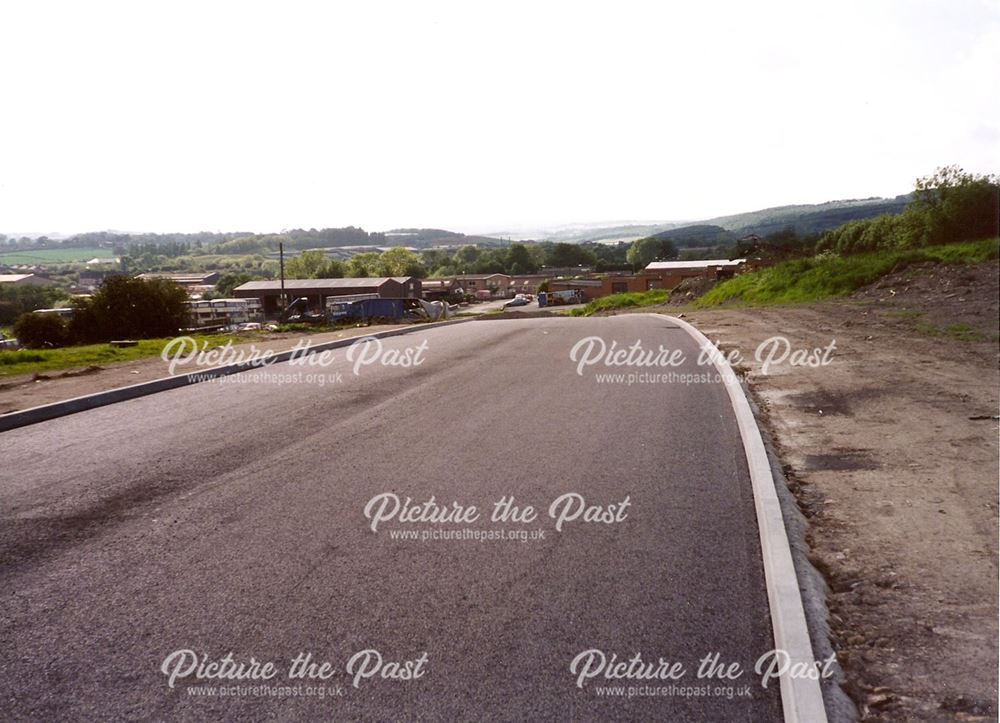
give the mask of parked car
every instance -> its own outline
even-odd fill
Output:
[[[238,324],[236,331],[240,332],[245,331],[256,331],[262,329],[262,324],[258,322],[249,322],[245,323]]]
[[[504,304],[504,308],[524,306],[530,303],[529,299],[522,295],[519,295]]]
[[[19,349],[21,345],[16,338],[8,338],[1,334],[0,335],[0,351],[11,351]]]

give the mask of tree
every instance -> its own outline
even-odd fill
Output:
[[[954,165],[939,168],[931,175],[916,180],[912,204],[906,212],[921,214],[925,219],[927,234],[924,243],[937,244],[985,239],[998,236],[998,209],[1000,205],[1000,177],[993,175],[979,175],[965,172],[961,167]]]
[[[672,241],[651,236],[634,241],[626,254],[627,261],[637,270],[643,268],[653,261],[675,259],[679,253]]]
[[[50,286],[34,285],[6,285],[0,285],[0,324],[11,324],[22,314],[36,309],[50,307],[63,293]]]
[[[347,276],[351,278],[362,278],[379,276],[379,262],[380,254],[376,252],[364,252],[353,256],[349,259],[346,266]]]
[[[593,266],[596,262],[596,257],[593,252],[577,244],[565,243],[556,243],[547,254],[545,266],[558,267]]]
[[[190,323],[190,314],[185,290],[174,282],[163,279],[145,279],[113,276],[106,280],[90,299],[75,299],[73,317],[69,326],[70,336],[77,342],[98,342],[119,339],[151,338],[171,336]]]
[[[30,348],[57,347],[67,343],[67,324],[61,317],[53,313],[42,314],[30,312],[21,315],[14,324],[13,329],[14,335],[23,346]]]
[[[462,273],[468,273],[473,267],[481,253],[480,249],[473,245],[465,245],[458,249],[454,256],[455,265],[462,269]]]
[[[249,281],[254,280],[254,277],[250,273],[232,271],[221,274],[219,280],[216,284],[216,292],[220,298],[228,298],[232,293],[235,288]]]
[[[403,247],[393,247],[383,252],[379,257],[379,276],[411,276],[422,278],[427,275],[427,271],[420,259],[416,254]]]
[[[323,251],[317,250],[304,251],[299,255],[288,260],[285,265],[285,272],[286,278],[297,279],[340,278],[344,277],[344,266],[337,260],[327,259]]]
[[[533,273],[538,270],[538,266],[525,244],[511,244],[507,254],[507,270],[511,273]]]
[[[428,269],[437,269],[441,267],[451,265],[452,260],[452,256],[446,249],[428,249],[421,252],[420,256],[422,265]]]
[[[507,256],[502,250],[496,249],[487,249],[481,253],[473,265],[472,269],[474,273],[485,274],[506,273],[508,268]]]

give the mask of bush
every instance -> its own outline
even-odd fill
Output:
[[[8,285],[0,285],[0,325],[12,324],[20,316],[35,309],[50,307],[62,296],[61,292],[50,286],[26,285],[28,286]]]
[[[186,291],[174,282],[161,279],[143,279],[115,276],[107,279],[92,297],[74,302],[74,312],[70,327],[70,335],[76,343],[106,342],[115,339],[138,339],[174,336],[182,328],[190,324],[190,316]]]
[[[933,175],[917,180],[912,200],[903,213],[898,215],[885,215],[869,219],[853,221],[823,234],[816,246],[817,251],[831,251],[845,255],[884,250],[910,249],[994,238],[999,232],[997,210],[1000,205],[1000,177],[969,174],[954,166],[938,169]]]
[[[34,349],[61,346],[65,344],[68,338],[66,322],[59,316],[55,314],[43,314],[31,312],[20,315],[12,328],[15,336],[23,346]]]

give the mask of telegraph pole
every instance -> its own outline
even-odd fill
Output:
[[[283,243],[279,242],[280,281],[280,303],[281,307],[280,311],[283,313],[287,305],[285,290],[284,256],[283,249]]]

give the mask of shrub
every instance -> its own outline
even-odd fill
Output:
[[[878,250],[909,249],[993,238],[999,233],[997,210],[1000,205],[1000,177],[970,174],[955,166],[939,168],[933,175],[917,180],[912,200],[903,213],[853,221],[824,233],[817,243],[816,251],[830,250],[843,255],[872,252]]]
[[[67,324],[61,317],[55,314],[43,314],[31,312],[20,315],[13,326],[13,333],[23,346],[35,349],[40,348],[61,346],[67,342]]]
[[[115,276],[106,280],[90,299],[77,300],[74,304],[74,313],[70,326],[70,333],[75,342],[89,343],[131,338],[136,339],[173,336],[190,322],[186,291],[174,282],[161,279],[146,280],[121,276]]]

